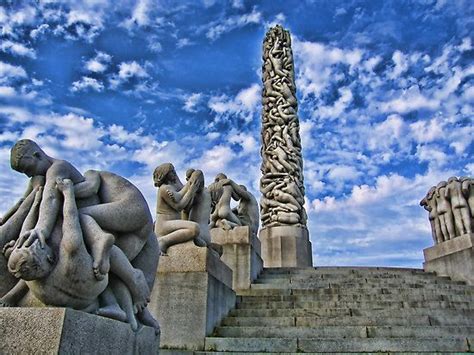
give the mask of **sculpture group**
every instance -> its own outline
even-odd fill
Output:
[[[294,67],[290,34],[280,26],[276,26],[268,31],[263,46],[263,54],[262,137],[261,194],[261,213],[262,227],[286,225],[306,226],[307,217],[304,207],[303,167],[297,110],[296,88],[294,78]]]
[[[35,142],[26,139],[16,142],[11,151],[11,167],[30,178],[26,193],[0,220],[0,299],[0,306],[46,306],[68,307],[130,323],[135,331],[141,324],[151,326],[159,332],[159,325],[147,308],[154,282],[160,255],[164,255],[171,246],[193,240],[198,247],[220,248],[211,244],[210,228],[231,229],[236,226],[247,225],[252,232],[257,233],[259,220],[258,203],[243,185],[239,185],[220,173],[215,182],[206,189],[202,170],[189,169],[186,174],[186,183],[182,184],[171,162],[156,167],[153,178],[158,189],[155,224],[146,202],[138,189],[126,179],[110,172],[90,170],[82,174],[69,162],[48,156]],[[240,202],[235,208],[230,208],[232,199]]]
[[[442,181],[435,186],[431,187],[426,196],[421,200],[420,205],[424,207],[429,213],[429,217],[434,243],[437,244],[450,240],[462,235],[474,232],[473,228],[474,210],[474,179],[467,177],[451,177],[446,181]]]

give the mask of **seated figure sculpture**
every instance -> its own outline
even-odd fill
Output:
[[[42,248],[50,244],[54,251],[61,243],[62,235],[61,230],[62,216],[60,212],[62,196],[56,187],[58,180],[70,180],[74,183],[75,202],[79,208],[78,215],[80,223],[80,232],[93,260],[90,270],[99,283],[108,275],[109,267],[112,274],[108,279],[117,280],[110,283],[115,293],[121,294],[122,306],[130,323],[136,323],[135,314],[143,324],[151,325],[158,329],[158,325],[146,308],[156,269],[146,274],[142,271],[144,263],[143,259],[147,259],[149,265],[158,265],[158,246],[153,231],[151,215],[142,194],[125,179],[111,173],[92,171],[86,173],[87,180],[68,162],[49,157],[33,141],[21,140],[13,147],[11,162],[13,168],[28,175],[33,180],[42,175],[45,182],[38,209],[34,209],[30,206],[26,219],[23,211],[29,208],[23,205],[30,197],[23,202],[0,229],[0,242],[7,247],[7,256],[15,255],[14,251],[30,247],[34,244]],[[122,320],[123,316],[113,308],[114,298],[108,286],[101,295],[106,307],[96,310],[99,314]],[[18,227],[4,230],[11,220],[22,225],[22,232],[18,233]],[[127,291],[132,299],[132,306],[128,307],[125,303]],[[0,271],[2,276],[7,273],[3,267]],[[8,296],[9,304],[13,298]],[[134,263],[141,267],[133,267]]]
[[[193,240],[197,246],[206,246],[207,242],[199,237],[200,233],[199,223],[195,221],[182,219],[181,213],[186,209],[190,212],[196,193],[203,188],[203,179],[201,183],[200,172],[193,172],[185,185],[183,185],[176,173],[174,166],[170,163],[164,163],[157,167],[154,172],[153,177],[155,186],[159,188],[156,209],[156,213],[155,232],[158,237],[161,253],[165,254],[170,246]],[[193,214],[189,213],[190,217]]]

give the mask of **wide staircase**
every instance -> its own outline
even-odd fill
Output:
[[[317,267],[303,269],[291,268],[265,269],[250,289],[239,293],[237,306],[206,341],[206,352],[276,352],[281,353],[312,352],[381,352],[385,353],[408,352],[440,352],[445,353],[474,352],[474,287],[418,269],[374,268]]]

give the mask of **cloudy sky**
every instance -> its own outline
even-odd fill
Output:
[[[432,245],[427,214],[418,204],[432,185],[453,175],[474,175],[473,151],[474,3],[468,0],[370,1],[252,1],[79,0],[3,0],[0,10],[0,214],[6,211],[22,193],[28,179],[9,168],[9,148],[20,138],[34,139],[52,156],[68,160],[83,171],[92,168],[114,171],[130,179],[142,190],[154,212],[155,190],[152,183],[152,171],[159,163],[173,162],[182,176],[188,166],[204,170],[208,184],[220,171],[257,193],[259,178],[261,63],[261,44],[268,27],[278,23],[291,30],[296,70],[309,224],[315,265],[366,265],[422,267],[422,249]]]

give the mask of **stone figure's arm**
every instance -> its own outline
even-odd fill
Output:
[[[277,183],[276,182],[272,182],[265,187],[261,186],[260,191],[265,195],[274,188]]]
[[[61,244],[61,251],[70,255],[76,254],[81,248],[85,248],[84,239],[82,232],[78,211],[75,199],[74,188],[71,180],[58,178],[56,182],[57,190],[62,193],[64,197],[63,210],[63,232]]]
[[[462,193],[467,197],[469,196],[469,192],[470,180],[467,179],[462,182],[461,187]]]
[[[449,198],[450,196],[450,191],[451,185],[447,185],[449,186],[446,186],[445,190],[444,195],[445,198]]]
[[[0,299],[0,307],[13,307],[17,306],[20,301],[26,294],[29,288],[24,280],[20,279],[14,287]]]
[[[38,183],[38,178],[39,177],[35,176],[28,181],[28,184],[25,192],[21,198],[5,213],[3,217],[0,218],[0,225],[4,224],[9,218],[13,216],[23,202],[29,195],[33,190],[34,188]],[[40,177],[43,179],[44,180],[44,177]]]
[[[68,178],[71,173],[69,163],[62,161],[57,161],[49,168],[46,174],[46,183],[44,189],[39,211],[38,221],[35,228],[24,233],[18,240],[18,245],[28,247],[37,239],[39,239],[41,245],[44,246],[52,231],[58,215],[60,207],[59,191],[56,188],[56,178]]]
[[[100,172],[93,170],[89,170],[84,173],[85,181],[78,183],[74,185],[74,191],[75,197],[80,199],[89,197],[97,194],[99,190],[101,183]]]
[[[250,200],[252,196],[248,191],[244,189],[239,185],[233,181],[229,179],[228,178],[228,183],[232,188],[234,192],[238,195],[240,199],[249,200]]]
[[[194,198],[195,193],[196,189],[195,185],[191,184],[189,189],[184,193],[184,196],[181,196],[180,192],[174,191],[166,187],[162,196],[167,203],[174,209],[177,211],[181,211],[182,210],[191,203]]]

